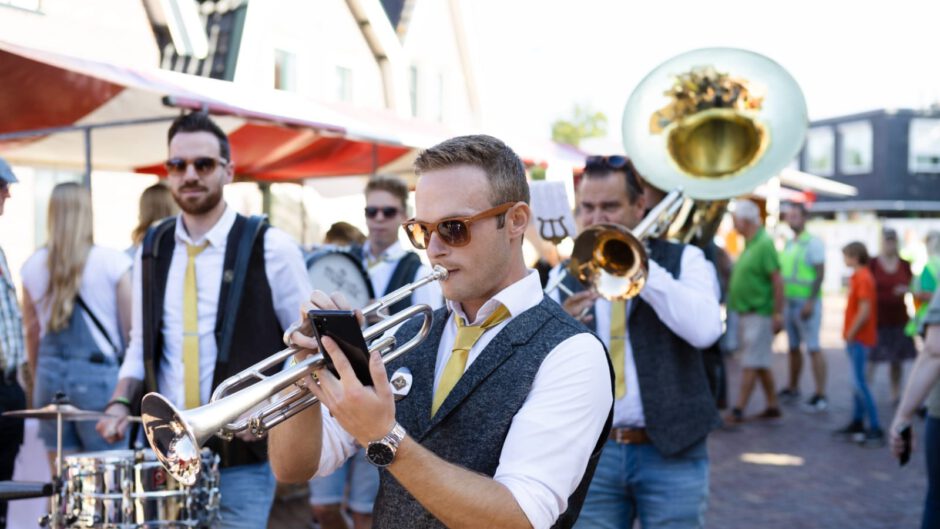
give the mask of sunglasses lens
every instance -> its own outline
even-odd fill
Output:
[[[616,169],[620,169],[624,168],[627,164],[627,159],[625,156],[617,155],[613,155],[608,157],[607,158],[607,163],[611,168]]]
[[[382,208],[382,210],[383,215],[387,218],[391,218],[397,215],[398,211],[398,208],[392,207],[386,207]]]
[[[457,247],[466,245],[469,241],[469,228],[465,222],[460,220],[450,220],[439,223],[437,230],[443,241],[448,245]]]
[[[196,172],[199,176],[204,176],[214,171],[217,165],[217,161],[213,158],[205,157],[200,157],[193,160],[193,165]]]
[[[413,245],[418,249],[427,249],[430,242],[431,234],[429,230],[422,224],[413,224],[408,232]]]
[[[166,161],[165,166],[168,173],[175,175],[185,173],[187,165],[187,163],[185,160],[178,158],[174,158]]]
[[[369,218],[375,218],[379,210],[377,207],[371,207],[371,206],[365,208],[365,215]]]

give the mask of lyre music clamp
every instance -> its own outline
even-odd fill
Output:
[[[540,224],[539,233],[542,238],[551,242],[552,244],[556,245],[569,236],[568,230],[564,223],[564,215],[557,218],[546,218],[536,217]],[[554,227],[557,221],[559,228]]]

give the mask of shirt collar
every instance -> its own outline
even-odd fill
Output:
[[[396,241],[386,249],[378,258],[385,261],[393,261],[398,259],[406,252],[398,240]],[[370,242],[366,241],[363,246],[363,255],[366,260],[373,258],[370,246]]]
[[[482,322],[501,305],[505,306],[509,311],[512,318],[539,304],[543,298],[543,292],[539,275],[537,271],[531,269],[526,276],[507,287],[485,302],[477,314],[476,320],[470,325],[477,325]],[[467,318],[459,302],[447,300],[447,305],[453,314],[458,315],[466,322]]]
[[[216,248],[224,246],[227,241],[228,234],[234,224],[236,217],[236,212],[226,205],[222,215],[216,223],[206,234],[202,240],[194,241],[191,239],[184,226],[182,214],[178,215],[175,231],[176,240],[185,244],[196,245],[202,244],[203,241],[208,241],[211,246]]]

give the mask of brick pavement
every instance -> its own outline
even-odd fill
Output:
[[[841,346],[842,298],[825,299],[822,344],[829,366],[829,411],[809,415],[796,405],[783,406],[783,418],[773,423],[748,421],[739,426],[719,430],[710,435],[709,446],[711,461],[711,496],[706,520],[708,527],[725,529],[778,528],[876,529],[917,528],[919,523],[926,484],[923,451],[916,450],[908,466],[900,469],[886,448],[864,448],[832,437],[831,432],[847,424],[851,413],[851,379],[848,360]],[[873,388],[883,427],[887,428],[893,415],[885,367],[880,367]],[[745,454],[773,454],[793,456],[784,460],[788,465],[757,464],[741,460]],[[786,354],[774,354],[774,369],[778,390],[786,375]],[[765,407],[761,391],[755,390],[745,414],[755,415]],[[803,401],[813,388],[808,362],[804,362],[802,379]],[[738,394],[739,370],[731,365],[729,397],[732,403]],[[775,352],[783,353],[787,346],[782,334],[775,343]],[[920,439],[923,424],[917,421],[914,434]]]

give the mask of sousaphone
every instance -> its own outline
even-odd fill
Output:
[[[624,147],[639,172],[653,186],[664,191],[682,189],[682,204],[665,235],[675,240],[704,244],[711,239],[724,212],[728,199],[747,194],[785,168],[797,155],[804,141],[808,120],[805,98],[797,82],[782,66],[765,56],[747,50],[732,48],[704,48],[683,53],[668,60],[649,73],[630,95],[623,114],[622,129]]]
[[[785,168],[800,151],[808,124],[806,102],[796,80],[776,62],[752,51],[730,48],[706,48],[683,53],[661,64],[646,76],[632,92],[624,110],[622,126],[624,149],[641,175],[653,186],[668,193],[633,231],[614,224],[593,225],[578,236],[566,271],[608,299],[625,299],[638,295],[646,281],[648,257],[642,240],[656,236],[703,245],[712,239],[730,199],[750,192]]]

